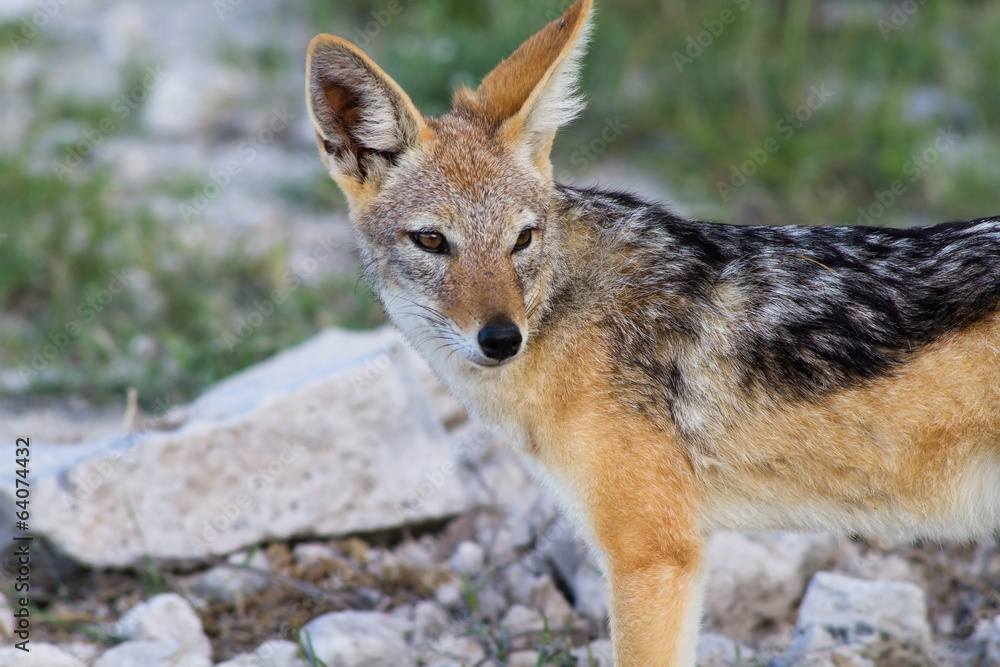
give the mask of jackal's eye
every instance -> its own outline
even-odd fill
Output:
[[[436,232],[416,232],[411,234],[411,238],[420,248],[429,252],[438,253],[442,253],[447,251],[448,247],[445,237],[441,234]]]
[[[515,242],[514,249],[516,251],[521,250],[529,246],[533,237],[534,229],[529,228],[522,231],[518,236]]]

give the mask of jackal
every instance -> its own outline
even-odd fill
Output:
[[[1000,218],[908,229],[861,227],[750,227],[690,221],[627,194],[569,187],[553,181],[550,152],[555,132],[581,109],[575,83],[587,35],[591,0],[578,0],[488,74],[474,92],[462,86],[448,114],[423,117],[400,87],[355,45],[335,36],[319,35],[309,44],[306,93],[322,159],[346,195],[364,270],[386,312],[460,401],[525,456],[597,553],[611,589],[611,628],[618,666],[694,665],[706,536],[717,529],[802,529],[901,537],[964,538],[989,535],[1000,528]]]

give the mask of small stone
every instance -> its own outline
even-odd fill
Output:
[[[992,621],[989,627],[989,633],[987,636],[985,653],[984,657],[985,667],[1000,667],[1000,615],[997,615]]]
[[[702,633],[700,637],[697,652],[697,667],[736,667],[752,663],[755,653],[751,648],[733,639],[714,633]]]
[[[306,624],[301,630],[301,641],[304,646],[309,646],[315,658],[329,665],[340,667],[403,667],[416,664],[415,658],[403,639],[408,628],[404,622],[387,614],[376,612],[343,611],[324,614]]]
[[[485,550],[478,544],[471,541],[462,541],[457,547],[449,560],[449,566],[455,571],[460,574],[475,574],[483,569],[485,560]]]
[[[244,599],[262,591],[270,584],[270,579],[266,573],[270,568],[270,562],[265,553],[259,550],[250,556],[245,552],[239,552],[231,555],[227,560],[230,565],[213,567],[200,576],[194,588],[197,593],[210,601],[231,603],[240,598]]]
[[[185,646],[169,640],[140,640],[125,642],[108,650],[93,663],[93,667],[211,667],[212,662],[209,656],[186,651]]]
[[[51,644],[30,642],[29,646],[30,651],[26,652],[12,646],[0,648],[0,667],[84,667],[85,663],[56,646]]]
[[[613,648],[609,639],[592,641],[588,646],[579,647],[571,651],[571,655],[576,659],[578,667],[613,667]]]
[[[164,593],[136,605],[123,616],[119,625],[119,636],[132,641],[143,640],[153,642],[163,641],[180,649],[182,653],[190,653],[207,657],[211,657],[211,644],[204,634],[201,622],[188,602],[176,593]]]
[[[301,659],[299,646],[293,642],[284,640],[269,640],[261,645],[252,653],[240,654],[223,663],[215,667],[308,667],[307,663]]]
[[[338,555],[336,551],[328,545],[320,543],[300,543],[295,546],[293,550],[293,554],[296,564],[301,567],[309,567],[317,565],[327,561],[332,561],[337,559]]]
[[[465,600],[462,591],[462,582],[457,579],[450,579],[439,585],[435,591],[435,599],[441,605],[449,609],[455,610],[460,608]]]
[[[610,605],[608,586],[607,582],[597,569],[587,562],[580,564],[574,579],[575,608],[578,613],[596,622],[598,627],[602,627],[608,618]]]
[[[430,601],[421,601],[414,607],[413,622],[413,629],[411,643],[418,646],[435,641],[449,628],[449,618],[447,612],[439,605]]]
[[[523,650],[513,652],[509,654],[507,663],[508,667],[537,667],[539,660],[539,652],[534,650]]]

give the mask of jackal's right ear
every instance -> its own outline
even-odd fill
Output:
[[[356,46],[341,38],[329,35],[318,35],[310,43],[307,59],[306,97],[310,116],[316,131],[322,156],[334,179],[342,188],[353,206],[366,191],[370,194],[379,187],[389,167],[407,150],[418,145],[422,132],[428,131],[422,117],[410,99],[395,82]]]

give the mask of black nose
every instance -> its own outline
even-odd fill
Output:
[[[478,341],[483,352],[488,358],[499,361],[512,357],[518,352],[522,341],[522,336],[517,326],[508,320],[489,322],[478,334]]]

